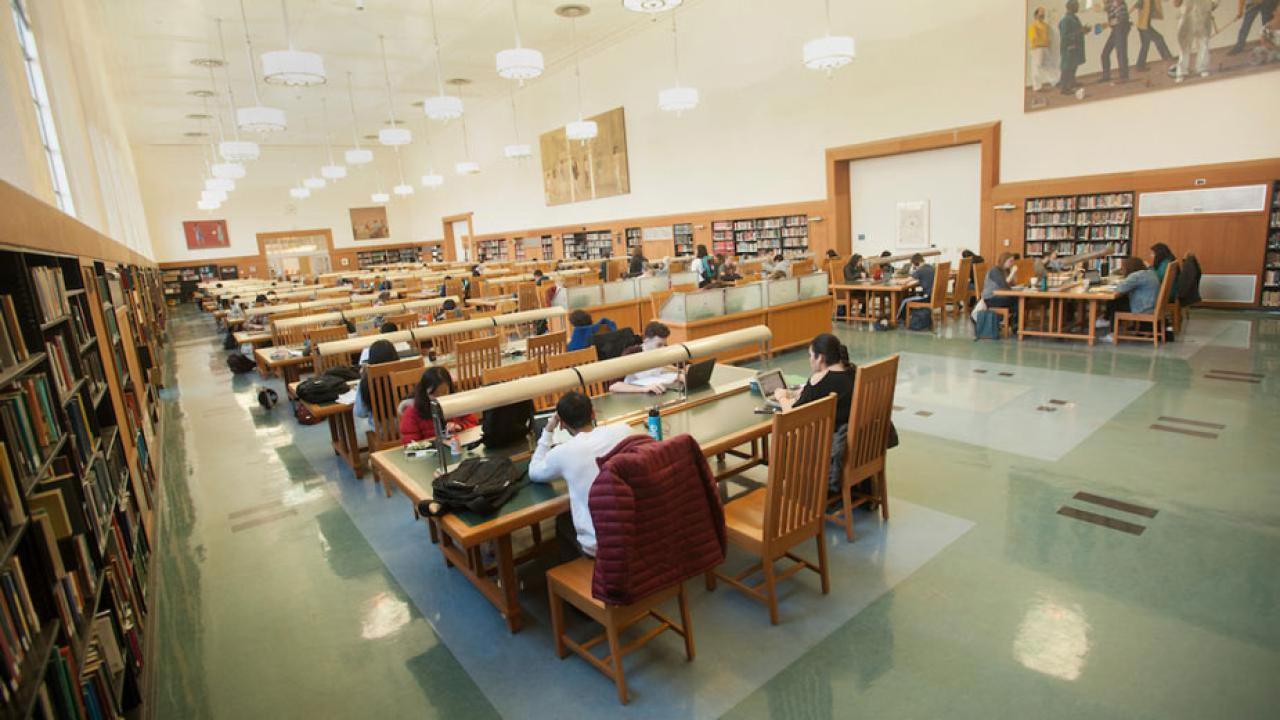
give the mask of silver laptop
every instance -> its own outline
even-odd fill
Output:
[[[782,371],[775,369],[758,373],[756,377],[757,384],[764,399],[764,408],[772,410],[781,410],[780,406],[773,397],[775,392],[779,389],[787,387]]]

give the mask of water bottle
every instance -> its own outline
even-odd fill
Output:
[[[647,425],[648,433],[655,441],[663,441],[663,434],[660,414],[658,408],[654,407],[649,409],[647,419]]]

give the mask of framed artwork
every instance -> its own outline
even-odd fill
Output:
[[[195,250],[231,247],[225,220],[202,220],[200,221],[184,221],[183,226],[187,249]]]
[[[627,144],[624,109],[619,107],[587,119],[594,121],[598,124],[597,138],[582,142],[569,140],[563,127],[545,133],[540,136],[540,150],[546,204],[550,206],[567,204],[630,193]]]
[[[1221,80],[1280,69],[1280,15],[1273,0],[1226,2],[1215,0],[1139,0],[1026,0],[1024,110],[1031,112]]]
[[[897,223],[896,248],[901,249],[920,249],[929,247],[929,201],[925,200],[900,202],[897,205]]]
[[[349,209],[349,213],[353,232],[353,239],[357,241],[388,239],[390,235],[385,207],[354,208]]]

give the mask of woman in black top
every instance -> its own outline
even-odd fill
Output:
[[[777,390],[774,398],[784,410],[821,399],[832,393],[837,395],[834,433],[831,450],[831,461],[829,471],[829,491],[839,492],[843,468],[848,426],[856,368],[849,360],[847,349],[833,334],[825,333],[819,335],[812,340],[809,347],[809,361],[812,373],[808,381],[798,393],[784,388]]]

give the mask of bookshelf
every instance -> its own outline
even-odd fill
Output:
[[[1029,257],[1041,257],[1056,249],[1062,255],[1072,255],[1098,251],[1110,246],[1114,249],[1107,257],[1089,261],[1088,267],[1107,274],[1116,261],[1130,253],[1134,212],[1134,191],[1028,198],[1026,202],[1024,254]]]
[[[0,431],[0,592],[6,605],[0,615],[0,652],[7,661],[0,669],[0,718],[115,717],[140,711],[156,469],[150,457],[158,419],[159,359],[172,274],[162,275],[156,270],[63,255],[0,249]]]
[[[716,221],[712,223],[712,253],[730,256],[754,256],[764,250],[790,258],[801,256],[808,252],[808,217],[804,215],[779,216],[741,219],[730,221]]]
[[[731,221],[717,221],[712,223],[712,243],[711,254],[737,255],[734,237],[734,227],[735,223]]]
[[[200,282],[215,280],[236,279],[238,275],[238,267],[234,265],[221,266],[211,263],[167,269],[163,274],[164,295],[169,304],[190,302]]]
[[[476,241],[477,260],[482,256],[486,261],[497,262],[505,262],[511,259],[508,247],[508,242],[506,238],[498,238],[494,239],[485,239]]]
[[[1276,181],[1273,186],[1269,218],[1268,231],[1264,261],[1261,302],[1264,307],[1273,308],[1280,308],[1280,181]]]
[[[628,255],[632,255],[637,248],[642,248],[643,244],[643,230],[639,227],[629,227],[624,230],[625,243]]]
[[[555,259],[554,242],[554,237],[551,235],[541,235],[540,238],[542,254],[542,260],[547,261]]]
[[[693,256],[695,249],[692,223],[678,223],[673,226],[673,236],[674,254],[677,256]]]
[[[608,258],[612,256],[613,248],[612,233],[607,230],[589,232],[569,233],[562,235],[562,245],[564,249],[563,259],[572,259],[576,260]]]
[[[360,270],[364,270],[374,266],[401,263],[416,263],[420,261],[419,249],[415,247],[371,250],[360,251],[356,252],[357,265]]]

